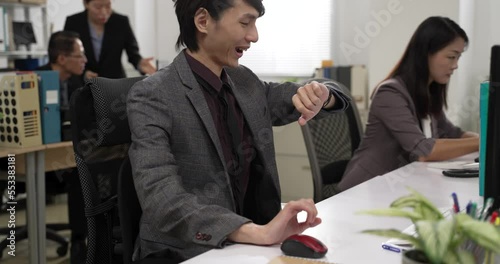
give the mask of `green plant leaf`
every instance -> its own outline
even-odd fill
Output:
[[[421,220],[422,220],[422,218],[420,214],[411,211],[395,208],[382,208],[384,209],[379,209],[367,210],[358,212],[358,213],[363,214],[367,214],[379,216],[398,217],[403,217],[411,219],[414,222]]]
[[[411,194],[406,196],[401,197],[391,203],[390,208],[400,208],[398,209],[406,208],[413,208],[415,212],[421,216],[420,219],[433,220],[438,220],[443,218],[442,213],[427,199],[422,195],[416,191],[410,188],[408,188],[411,192]]]
[[[461,213],[459,214],[455,214],[454,217],[455,220],[459,226],[464,223],[470,221],[476,221],[472,217],[466,214]]]
[[[470,250],[466,243],[476,243],[478,248],[481,248],[489,252],[500,253],[500,229],[495,227],[491,224],[474,219],[466,214],[456,214],[450,219],[445,219],[440,211],[428,200],[421,194],[414,190],[409,188],[411,194],[402,197],[391,203],[391,208],[370,210],[363,211],[358,213],[380,216],[395,217],[401,217],[410,219],[415,225],[416,234],[412,236],[395,229],[383,230],[367,230],[362,232],[381,236],[402,239],[412,243],[417,249],[421,249],[427,256],[432,263],[455,263],[466,264],[475,263],[474,255],[464,249]]]
[[[464,221],[459,224],[462,231],[466,237],[468,237],[475,242],[486,249],[492,251],[496,253],[500,253],[500,233],[496,227],[490,223],[476,220],[470,221]]]
[[[446,220],[433,221],[431,220],[423,220],[415,223],[415,228],[419,238],[421,239],[422,249],[426,254],[429,259],[432,263],[442,263],[445,256],[446,255],[453,237],[455,225],[454,221]]]
[[[455,232],[455,233],[449,247],[450,251],[461,248],[467,240],[462,232]]]
[[[476,264],[475,258],[474,257],[472,253],[462,250],[457,250],[456,252],[454,251],[449,251],[445,256],[443,263],[449,263],[468,264]]]
[[[390,207],[395,208],[405,208],[409,207],[410,208],[414,208],[419,202],[414,195],[410,194],[399,198],[394,201],[390,204]]]
[[[413,245],[418,248],[421,246],[417,238],[416,238],[412,236],[395,229],[378,229],[374,230],[366,230],[362,231],[362,233],[380,236],[401,239],[407,241]]]
[[[421,194],[415,190],[411,188],[409,188],[412,194],[418,202],[420,206],[418,209],[420,214],[422,215],[423,219],[432,220],[437,220],[442,219],[444,218],[440,210],[434,206],[432,202],[431,202],[425,197]]]
[[[415,212],[416,212],[421,215],[421,216],[423,220],[438,220],[443,219],[443,216],[441,212],[435,210],[424,203],[422,203],[415,207]]]

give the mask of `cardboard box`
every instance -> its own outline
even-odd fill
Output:
[[[47,0],[19,0],[20,3],[38,4],[46,4],[47,2]]]

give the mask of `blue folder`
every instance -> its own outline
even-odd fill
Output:
[[[42,130],[42,138],[43,144],[45,144],[61,142],[61,121],[59,96],[60,90],[59,73],[56,71],[35,71],[39,77],[39,94]]]

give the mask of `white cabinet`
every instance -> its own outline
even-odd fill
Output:
[[[302,134],[301,129],[297,122],[295,122],[286,126],[276,127],[273,128],[277,164],[279,177],[280,181],[282,202],[286,202],[303,198],[313,198],[313,186],[311,170],[309,161]]]

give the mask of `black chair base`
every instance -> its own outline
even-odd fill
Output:
[[[66,255],[68,251],[69,244],[68,240],[57,233],[56,231],[65,230],[70,228],[67,224],[47,224],[46,234],[46,238],[50,240],[55,241],[61,245],[56,249],[57,256],[62,257]],[[27,239],[28,235],[27,228],[24,226],[16,228],[16,243],[22,240]],[[0,259],[2,258],[4,249],[9,245],[10,241],[6,238],[0,242]],[[1,228],[0,233],[5,235],[9,233],[11,229],[5,228]]]

